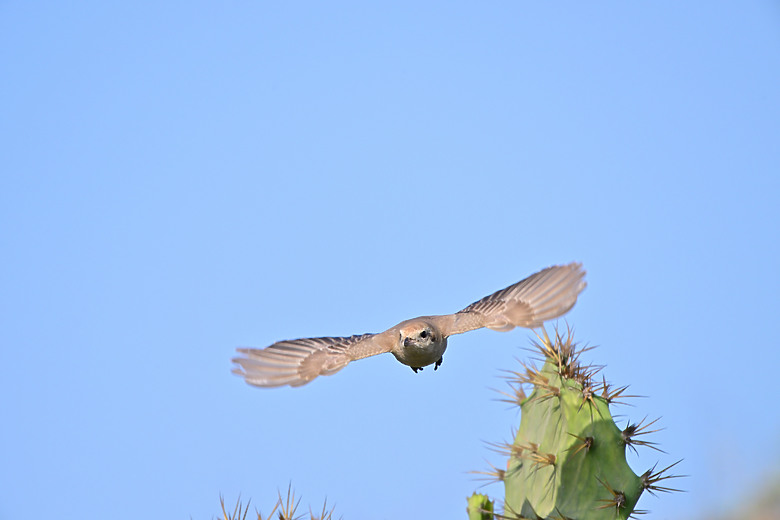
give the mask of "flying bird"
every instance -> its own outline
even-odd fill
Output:
[[[496,331],[508,331],[516,327],[537,328],[547,321],[561,316],[573,307],[579,294],[586,287],[585,272],[579,262],[549,267],[530,276],[519,282],[479,300],[454,314],[419,317],[404,321],[380,333],[356,335],[345,337],[320,337],[280,341],[263,349],[247,348],[236,349],[243,356],[232,359],[235,366],[233,373],[244,378],[248,384],[260,387],[299,386],[307,384],[318,376],[334,374],[353,361],[379,354],[390,352],[402,363],[411,367],[415,373],[433,363],[435,371],[441,364],[449,336],[485,327]]]

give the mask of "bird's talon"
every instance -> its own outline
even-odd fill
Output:
[[[414,373],[416,373],[423,370],[423,367],[411,367],[412,371],[413,369]]]
[[[435,372],[437,370],[442,363],[443,361],[443,357],[440,357],[436,362],[434,368]]]

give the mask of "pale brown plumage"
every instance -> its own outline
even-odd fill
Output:
[[[320,375],[329,375],[338,371],[352,361],[390,351],[401,362],[410,366],[416,371],[432,363],[438,368],[449,336],[484,327],[500,331],[507,331],[517,327],[535,328],[566,313],[576,302],[578,295],[586,286],[584,270],[579,262],[566,265],[549,267],[519,282],[475,302],[455,314],[420,317],[405,321],[381,333],[339,337],[305,338],[278,342],[264,349],[242,348],[236,350],[244,356],[234,358],[234,373],[244,378],[247,383],[261,387],[302,386]]]

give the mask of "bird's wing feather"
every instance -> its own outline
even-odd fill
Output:
[[[364,334],[347,337],[326,337],[297,339],[277,342],[263,349],[245,348],[236,349],[243,356],[232,359],[235,366],[232,372],[244,378],[248,384],[261,387],[294,386],[304,385],[320,375],[331,375],[340,370],[351,361],[390,351],[392,347],[391,338],[386,334]]]
[[[507,331],[517,327],[537,328],[544,322],[558,317],[566,313],[576,302],[578,295],[587,286],[584,280],[585,272],[579,262],[566,265],[549,267],[528,277],[521,281],[477,301],[455,314],[440,317],[440,325],[446,335],[457,334],[484,327],[500,331]]]

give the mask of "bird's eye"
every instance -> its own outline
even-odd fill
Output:
[[[428,336],[428,332],[426,330],[422,330],[424,331],[420,332],[419,336],[424,339],[425,338]]]

